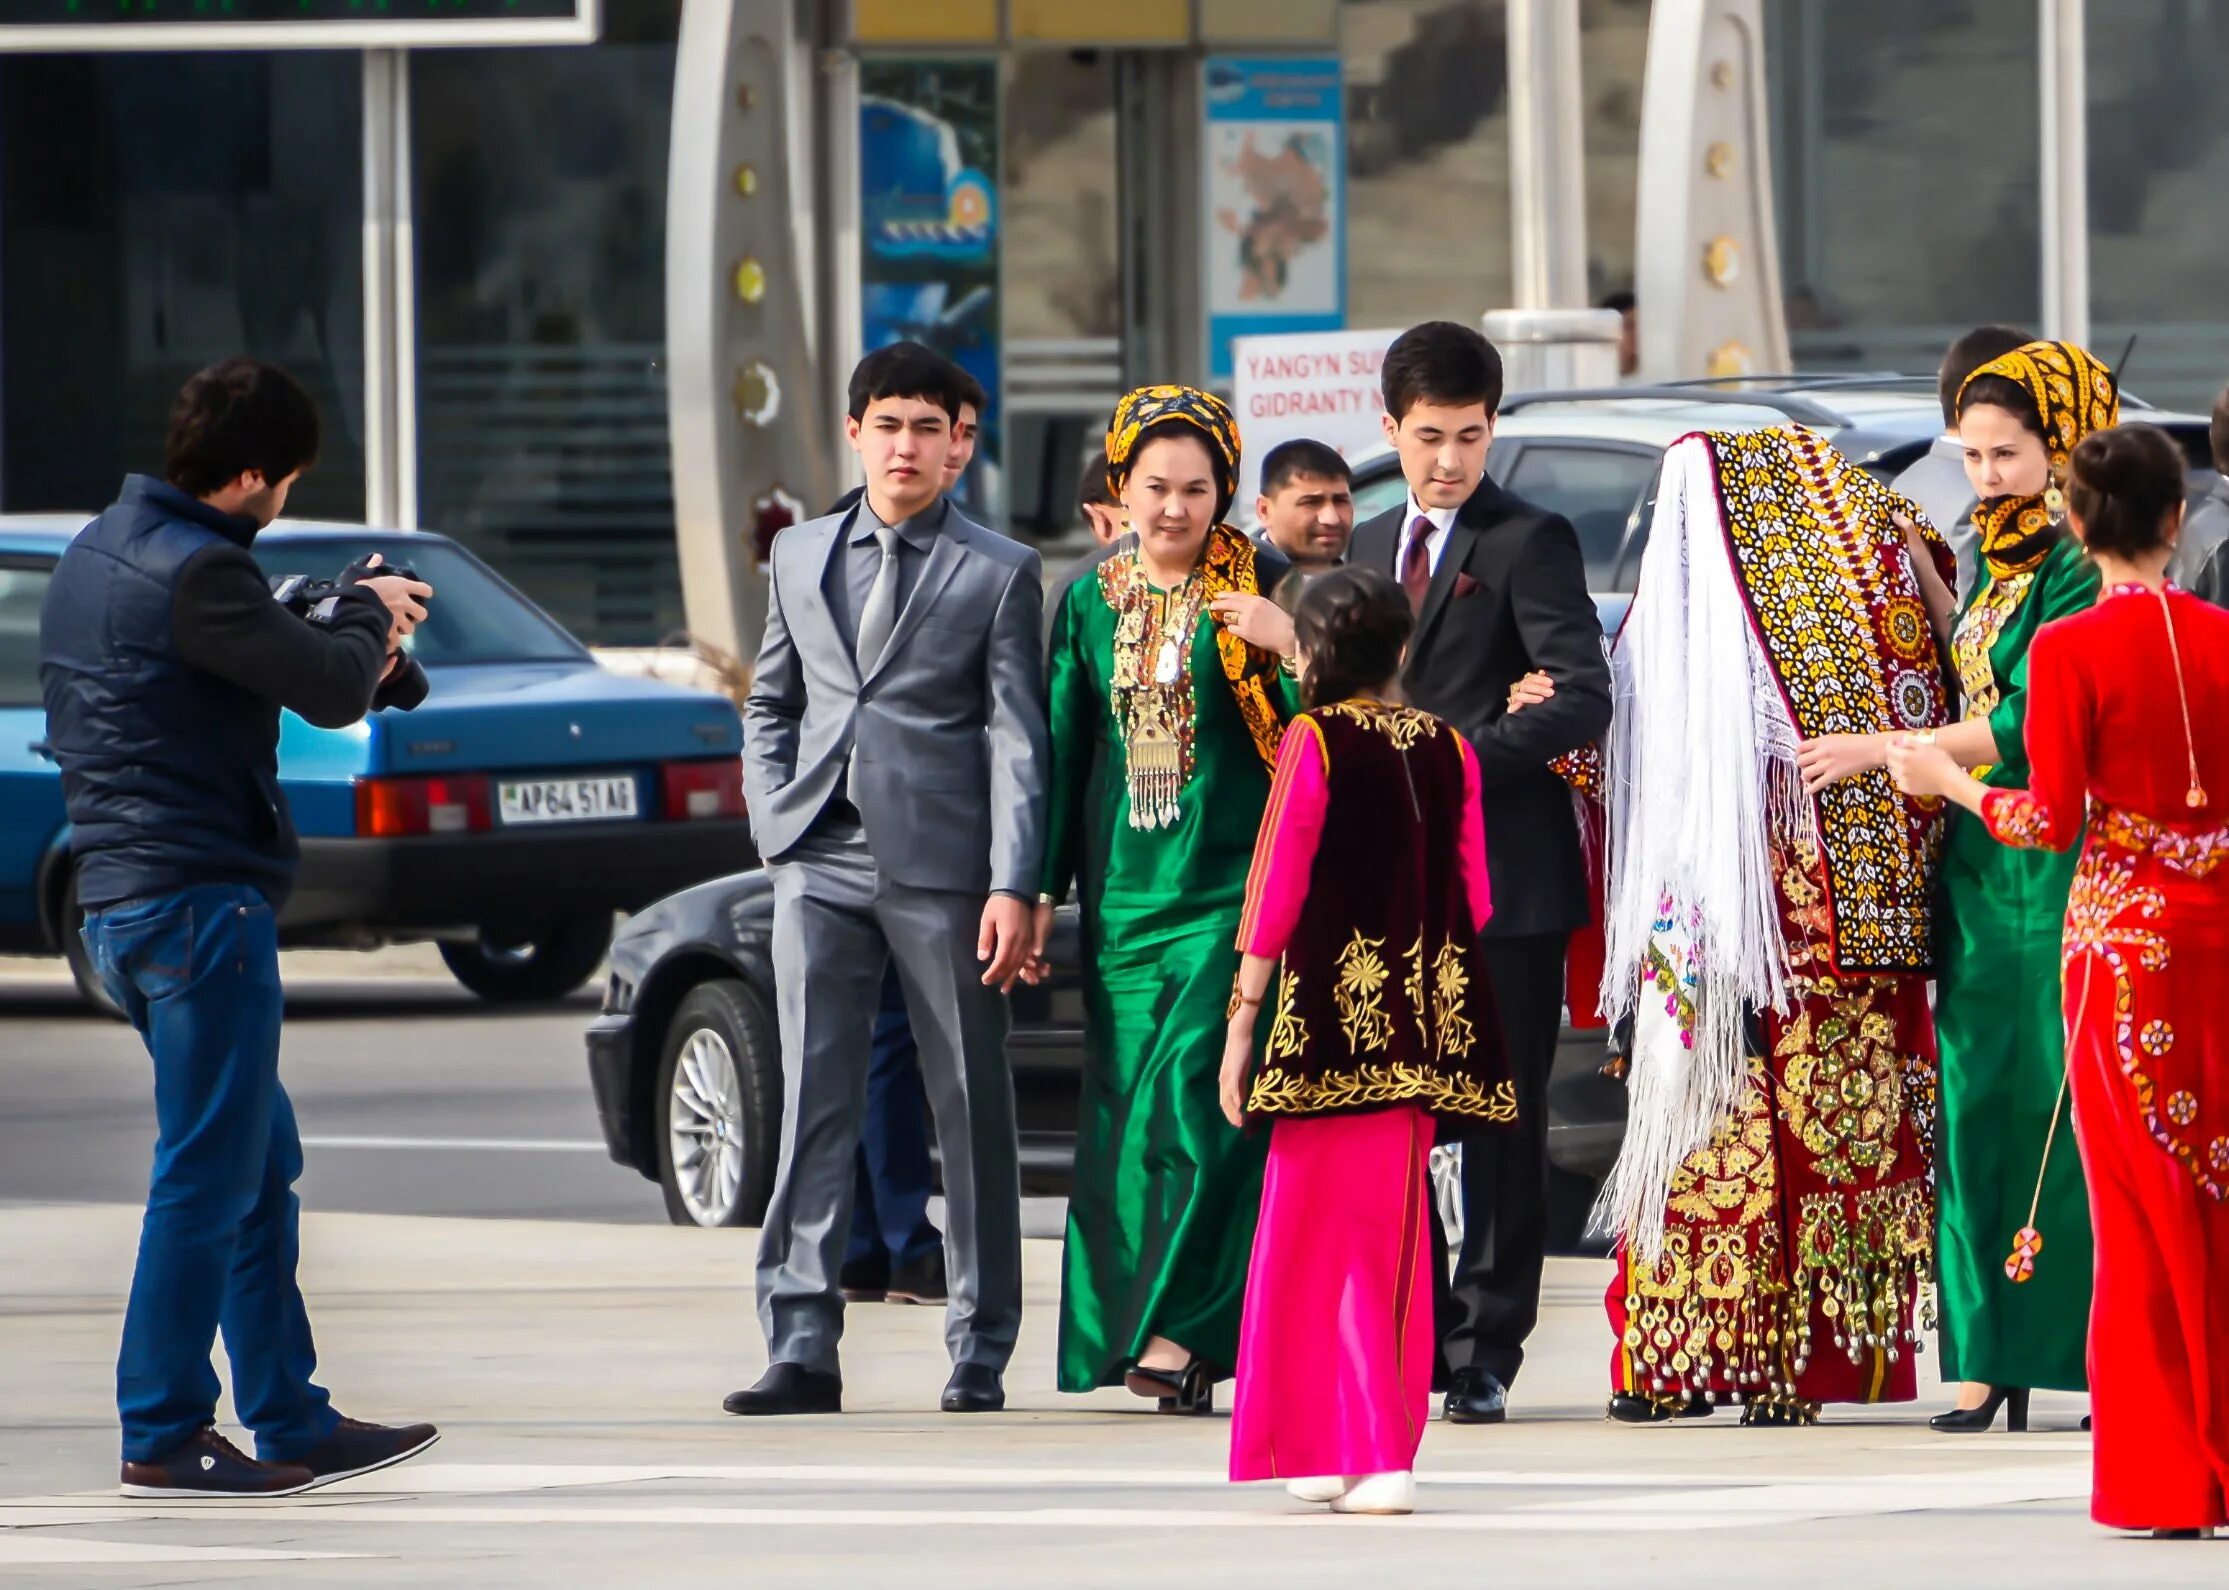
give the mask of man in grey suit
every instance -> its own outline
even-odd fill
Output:
[[[756,1284],[770,1365],[758,1384],[725,1399],[728,1412],[756,1415],[839,1411],[840,1268],[848,1239],[873,1022],[886,965],[896,962],[943,1157],[950,1284],[946,1336],[954,1367],[941,1404],[948,1413],[998,1410],[1022,1307],[1018,1158],[1004,993],[1034,960],[1030,908],[1041,858],[1047,731],[1040,646],[1041,576],[1037,553],[970,521],[941,497],[942,470],[962,398],[958,370],[926,347],[904,342],[869,355],[852,374],[847,432],[866,469],[865,496],[851,510],[786,529],[775,541],[765,633],[744,715],[746,788],[756,839],[775,888],[773,955],[786,1086],[779,1169],[761,1240]]]

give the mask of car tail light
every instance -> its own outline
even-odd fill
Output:
[[[744,812],[741,758],[727,757],[718,759],[666,763],[662,769],[665,818],[675,821],[741,817]]]
[[[492,826],[489,780],[479,776],[446,776],[440,777],[359,779],[356,784],[356,828],[359,836],[389,838],[485,831]]]

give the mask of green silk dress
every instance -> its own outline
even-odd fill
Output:
[[[2086,1391],[2085,1351],[2092,1279],[2090,1218],[2080,1159],[2060,1092],[2065,1070],[2061,951],[2065,914],[2079,851],[2017,850],[1996,843],[1979,819],[1959,809],[1951,812],[1941,882],[1937,1022],[1941,1071],[1937,1248],[1943,1377],[2013,1387]],[[2029,646],[2041,625],[2089,608],[2097,598],[2098,576],[2069,536],[2032,573],[2000,582],[1984,571],[1961,613],[1954,644],[1969,717],[1986,715],[2004,761],[1980,775],[1989,786],[2025,788],[2030,780],[2023,735]],[[2016,1284],[2007,1277],[2004,1263],[2028,1217],[2056,1107],[2059,1115],[2035,1222],[2046,1243],[2031,1280]]]
[[[1213,626],[1203,614],[1188,649],[1194,701],[1194,765],[1173,827],[1133,829],[1111,689],[1117,616],[1093,573],[1071,585],[1053,618],[1048,665],[1052,757],[1045,891],[1063,897],[1072,877],[1079,881],[1087,1030],[1072,1191],[1066,1228],[1057,1369],[1059,1389],[1076,1393],[1116,1384],[1155,1334],[1182,1344],[1222,1376],[1235,1368],[1241,1308],[1258,1214],[1268,1133],[1234,1130],[1221,1114],[1219,1074],[1238,954],[1236,941],[1253,851],[1271,779],[1223,672]],[[1299,710],[1296,689],[1281,674],[1267,694],[1281,720]]]

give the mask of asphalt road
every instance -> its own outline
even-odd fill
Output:
[[[594,1011],[593,995],[528,1013],[493,1009],[439,975],[383,975],[382,957],[365,956],[360,974],[335,978],[330,956],[316,958],[320,976],[291,976],[281,1070],[305,1140],[307,1168],[299,1187],[306,1206],[331,1211],[663,1223],[658,1188],[606,1157],[589,1089],[581,1033]],[[130,1029],[86,1012],[63,974],[34,961],[0,961],[0,1202],[143,1202],[154,1131],[149,1062]]]

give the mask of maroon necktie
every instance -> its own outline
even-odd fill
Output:
[[[1428,540],[1435,527],[1430,517],[1419,515],[1411,523],[1400,566],[1400,581],[1410,600],[1413,612],[1421,613],[1432,577]]]

